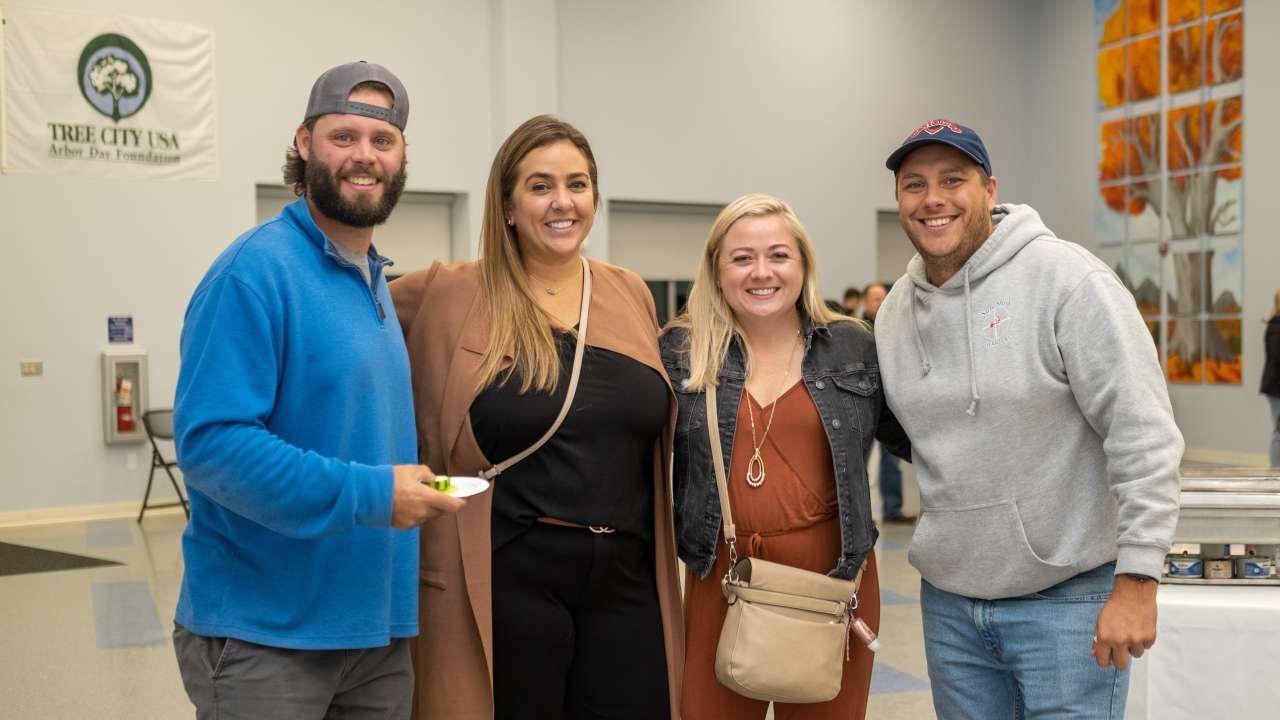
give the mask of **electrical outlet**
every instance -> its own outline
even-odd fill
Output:
[[[25,377],[34,377],[43,375],[43,361],[38,359],[24,359],[20,361],[21,375]]]
[[[126,456],[126,468],[129,470],[136,470],[138,467],[138,463],[139,457],[137,452],[129,452]]]

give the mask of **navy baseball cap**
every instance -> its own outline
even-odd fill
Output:
[[[988,176],[993,175],[990,159],[984,144],[978,134],[969,128],[943,119],[934,119],[923,124],[913,131],[887,159],[886,167],[896,173],[908,154],[926,144],[937,143],[952,146],[966,155],[983,168]]]
[[[323,73],[315,82],[310,94],[304,122],[325,114],[353,114],[385,121],[404,131],[408,119],[409,103],[407,92],[398,78],[383,66],[362,61],[358,61],[337,66]],[[351,92],[358,84],[370,81],[380,83],[388,88],[392,96],[392,107],[386,108],[347,100]]]

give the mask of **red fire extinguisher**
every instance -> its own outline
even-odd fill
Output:
[[[116,411],[117,433],[133,433],[135,429],[132,401],[132,382],[127,378],[121,376],[117,379],[116,396]]]

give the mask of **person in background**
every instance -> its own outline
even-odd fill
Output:
[[[1272,468],[1280,468],[1280,288],[1275,294],[1273,307],[1267,321],[1264,340],[1265,350],[1264,368],[1260,392],[1268,396],[1269,406],[1272,424],[1272,432],[1269,450],[1269,461]]]
[[[422,636],[417,646],[416,717],[426,720],[577,718],[644,720],[678,717],[683,642],[668,473],[676,404],[658,353],[655,303],[644,282],[633,272],[595,260],[585,264],[582,253],[600,200],[596,162],[587,139],[573,125],[543,114],[518,126],[497,151],[487,181],[479,260],[421,269],[392,282],[391,290],[409,350],[421,448],[429,465],[452,475],[475,475],[526,450],[553,426],[569,388],[587,272],[592,288],[581,374],[568,414],[547,442],[493,479],[492,489],[472,498],[462,513],[422,529]]]
[[[882,509],[882,521],[887,523],[910,524],[914,522],[915,517],[903,514],[902,474],[898,459],[882,447],[880,452],[878,478]],[[867,285],[863,292],[863,318],[874,328],[876,316],[891,284],[883,281],[876,281]],[[865,452],[869,460],[871,449],[869,445]]]
[[[372,246],[373,228],[390,217],[405,184],[405,139],[409,105],[404,85],[383,66],[356,61],[333,68],[317,79],[284,166],[285,180],[300,197],[274,218],[244,234],[220,255],[192,295],[184,321],[174,415],[177,452],[190,494],[190,522],[183,536],[184,572],[175,620],[174,644],[184,685],[200,719],[350,717],[409,718],[413,686],[409,638],[417,634],[418,525],[430,517],[455,512],[464,502],[425,486],[435,476],[418,462],[408,360],[383,273],[388,262]]]
[[[842,304],[844,313],[851,317],[859,317],[861,305],[863,300],[863,294],[861,290],[855,287],[849,287],[844,292]]]
[[[922,576],[921,606],[925,646],[935,709],[940,720],[1028,717],[1121,718],[1124,712],[1130,658],[1140,656],[1155,643],[1158,581],[1177,521],[1183,439],[1176,425],[1154,344],[1129,292],[1112,271],[1086,248],[1054,237],[1031,206],[996,203],[997,185],[986,148],[974,130],[940,118],[921,125],[888,157],[902,226],[917,252],[878,310],[875,330],[887,400],[911,438],[922,509],[908,556]]]
[[[899,425],[885,409],[872,334],[865,323],[827,309],[817,291],[816,258],[806,232],[790,206],[778,198],[757,194],[740,197],[725,207],[713,224],[685,312],[670,324],[661,339],[663,361],[679,396],[674,479],[679,555],[687,564],[685,613],[687,644],[682,713],[684,720],[763,719],[770,704],[736,694],[717,680],[714,669],[718,640],[728,610],[720,585],[729,568],[729,555],[715,550],[725,540],[707,426],[705,388],[714,383],[730,505],[738,534],[735,540],[739,554],[852,580],[865,559],[868,564],[858,596],[857,614],[875,631],[879,625],[879,589],[873,548],[878,534],[872,519],[863,449],[879,436],[894,451],[909,455],[909,447]],[[838,697],[826,703],[774,705],[777,720],[861,719],[866,711],[873,656],[866,646],[853,641]]]

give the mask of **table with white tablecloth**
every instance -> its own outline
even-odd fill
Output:
[[[1133,666],[1125,720],[1273,720],[1280,717],[1280,586],[1164,585],[1160,586],[1158,598],[1158,633],[1156,645]]]

